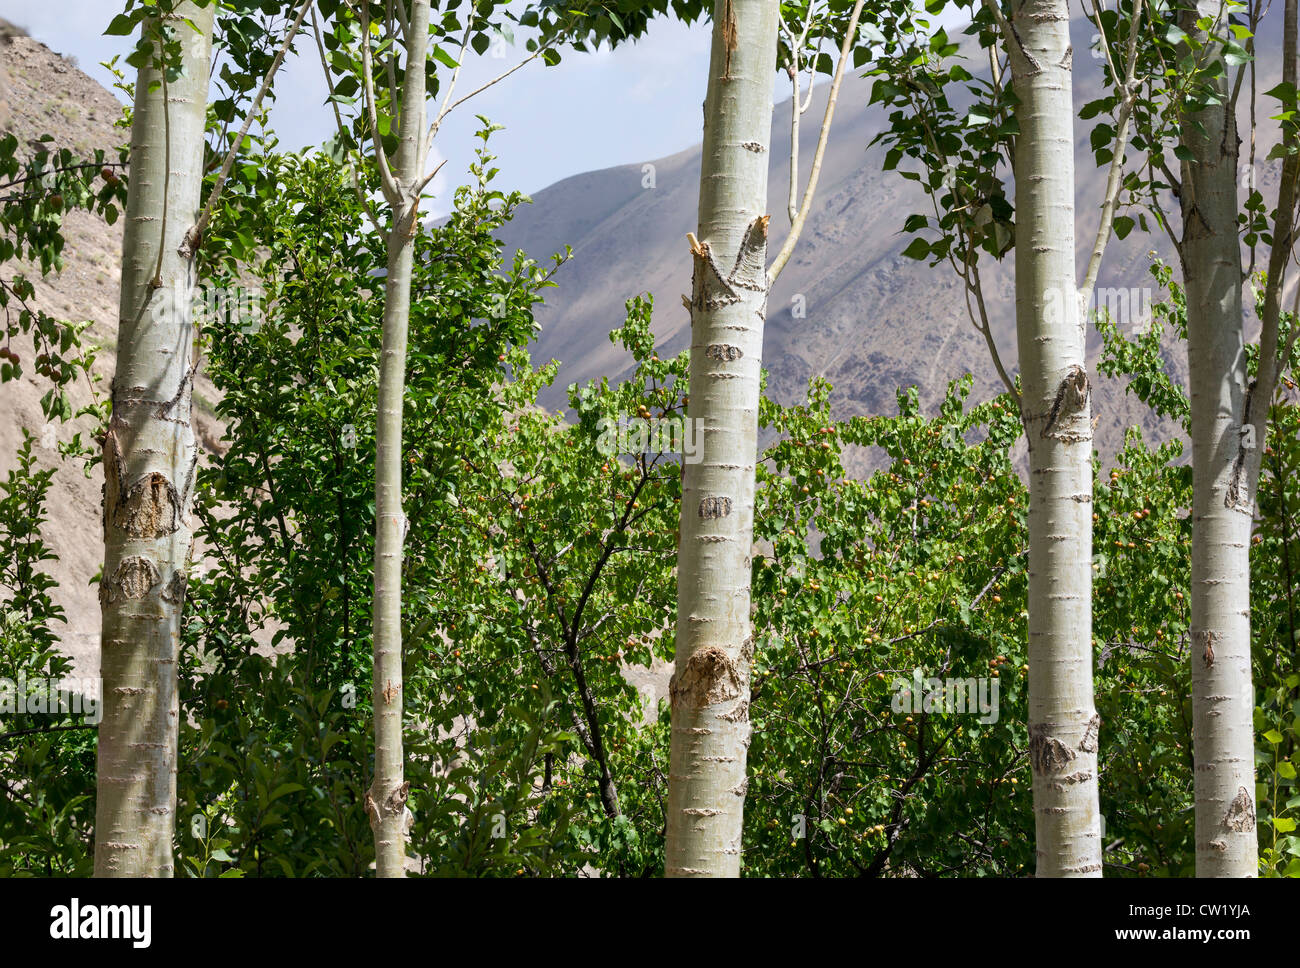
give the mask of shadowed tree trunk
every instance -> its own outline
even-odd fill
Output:
[[[195,352],[190,306],[195,283],[192,250],[183,244],[199,213],[214,7],[183,3],[170,15],[145,20],[146,37],[165,27],[179,39],[180,74],[166,78],[152,65],[139,70],[131,133],[130,179],[123,249],[117,368],[112,386],[112,415],[103,446],[105,560],[101,581],[103,718],[99,726],[94,874],[99,877],[168,877],[173,873],[178,727],[177,665],[182,611],[192,536],[187,520],[198,452],[190,418]]]
[[[1255,831],[1254,729],[1250,637],[1249,547],[1260,452],[1247,418],[1249,403],[1242,310],[1243,277],[1237,222],[1238,137],[1227,73],[1204,79],[1222,99],[1182,125],[1182,143],[1194,160],[1182,163],[1182,237],[1180,249],[1186,291],[1194,494],[1191,593],[1193,739],[1196,833],[1196,874],[1201,877],[1254,877],[1257,872],[1257,835]],[[1221,46],[1195,23],[1199,17],[1227,16],[1220,0],[1202,0],[1183,14],[1183,29],[1201,45],[1201,64],[1223,63]],[[1266,413],[1271,389],[1259,405]]]

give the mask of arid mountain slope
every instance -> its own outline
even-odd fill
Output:
[[[49,385],[30,366],[30,350],[19,337],[13,346],[26,360],[23,377],[0,386],[0,478],[12,468],[24,428],[35,436],[40,464],[58,467],[48,499],[45,539],[59,558],[49,569],[59,584],[52,593],[68,617],[60,636],[80,675],[95,675],[98,669],[99,607],[94,579],[102,564],[101,500],[102,475],[97,467],[88,478],[77,465],[61,461],[52,445],[90,424],[46,424],[39,402]],[[29,141],[50,133],[54,148],[69,147],[77,156],[88,157],[98,148],[115,157],[119,146],[129,140],[129,132],[114,125],[123,116],[120,101],[70,61],[31,38],[10,29],[10,43],[0,45],[0,133],[14,133],[24,151]],[[101,378],[95,392],[105,396],[113,371],[117,329],[122,221],[113,226],[88,214],[73,211],[65,220],[64,270],[37,283],[33,306],[61,319],[92,322],[86,338],[97,350],[95,371]],[[201,406],[195,413],[201,440],[210,447],[222,436],[214,419]],[[76,409],[91,402],[91,388],[83,382],[69,391]],[[210,401],[216,397],[210,383],[199,379],[195,396]],[[6,278],[23,271],[34,277],[31,267],[7,264],[2,270]]]
[[[923,404],[933,406],[951,380],[971,371],[979,400],[1000,390],[984,341],[969,322],[962,287],[947,266],[932,267],[900,256],[908,240],[900,231],[906,215],[926,209],[916,185],[882,169],[884,149],[869,144],[888,121],[880,106],[868,107],[871,81],[849,76],[842,89],[816,201],[795,254],[775,286],[769,303],[764,362],[770,373],[769,393],[786,403],[804,398],[809,376],[824,375],[834,384],[840,415],[896,412],[895,388],[918,384]],[[695,231],[700,156],[698,147],[661,159],[574,176],[537,193],[508,228],[505,240],[540,258],[571,244],[574,258],[563,268],[539,315],[543,325],[537,356],[561,360],[560,378],[543,403],[564,408],[567,384],[625,372],[630,360],[604,336],[623,320],[625,299],[645,291],[656,297],[655,328],[663,352],[675,353],[689,345],[689,317],[678,296],[689,289],[691,269],[686,233]],[[1173,262],[1169,239],[1135,230],[1124,241],[1112,240],[1097,284],[1101,303],[1129,303],[1134,288],[1140,305],[1160,295],[1151,291],[1150,251]],[[1080,278],[1093,244],[1107,172],[1097,168],[1088,142],[1092,122],[1076,122],[1077,248]],[[1097,448],[1107,457],[1121,444],[1124,428],[1138,422],[1160,437],[1172,434],[1110,380],[1096,379]],[[986,262],[984,285],[997,344],[1012,373],[1016,362],[1013,259]],[[790,145],[788,101],[774,112],[769,195],[773,254],[786,236]],[[1074,24],[1076,103],[1080,106],[1100,93],[1100,62],[1090,53],[1092,26],[1080,18]],[[823,85],[801,127],[801,172],[808,172],[826,99]],[[1280,75],[1277,43],[1266,36],[1259,64],[1259,90],[1268,90]],[[1278,168],[1257,165],[1265,197],[1275,197]],[[1266,128],[1256,146],[1261,159],[1276,139],[1276,128]],[[1170,363],[1181,376],[1186,368],[1182,347],[1170,347]],[[1089,345],[1094,358],[1100,343],[1094,332]]]

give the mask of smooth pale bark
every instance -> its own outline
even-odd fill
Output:
[[[671,685],[671,740],[665,876],[735,876],[739,875],[747,753],[751,732],[749,717],[750,669],[753,650],[750,615],[751,559],[760,368],[768,286],[765,262],[768,220],[766,208],[778,7],[774,0],[716,0],[713,13],[713,39],[706,101],[697,239],[691,238],[695,272],[689,306],[692,318],[689,417],[702,422],[702,461],[684,465],[681,504],[675,670]]]
[[[199,210],[214,5],[203,8],[184,2],[167,21],[180,39],[182,76],[163,85],[160,73],[149,66],[139,71],[132,125],[129,191],[124,234],[117,365],[112,387],[112,415],[103,446],[105,560],[101,581],[103,718],[99,726],[95,852],[96,877],[165,877],[173,875],[178,712],[177,671],[181,617],[192,538],[187,519],[198,451],[191,423],[191,395],[195,360],[194,333],[189,308],[195,282],[193,260],[179,252]]]
[[[1258,853],[1255,814],[1253,695],[1250,649],[1249,551],[1260,450],[1244,418],[1249,406],[1242,310],[1243,274],[1239,246],[1237,180],[1238,140],[1225,71],[1212,80],[1224,103],[1203,111],[1183,127],[1182,142],[1195,160],[1182,163],[1182,239],[1180,249],[1186,293],[1194,492],[1191,603],[1193,736],[1197,877],[1255,877]],[[1187,14],[1182,28],[1207,46],[1203,62],[1223,61],[1217,44],[1196,28],[1195,17]],[[1198,2],[1198,16],[1216,18],[1222,10],[1219,0]]]
[[[1092,435],[1089,380],[1085,368],[1085,339],[1075,285],[1074,154],[1069,12],[1066,0],[1028,0],[1016,4],[1008,33],[1018,124],[1015,172],[1016,243],[1015,248],[1017,326],[1023,416],[1029,448],[1030,482],[1028,589],[1029,735],[1037,850],[1037,877],[1100,876],[1102,867],[1097,770],[1099,720],[1093,698],[1091,624]]]
[[[394,215],[387,242],[387,268],[376,430],[376,532],[373,617],[373,691],[375,743],[375,773],[365,802],[375,840],[377,876],[405,877],[406,811],[409,783],[404,780],[403,740],[402,599],[402,556],[406,524],[402,500],[402,427],[414,242],[419,226],[419,202],[425,161],[426,93],[425,71],[430,7],[428,0],[416,0],[410,6],[409,34],[405,35],[406,63],[399,128],[399,145],[391,163],[394,186],[386,192]],[[377,143],[378,164],[388,164]]]

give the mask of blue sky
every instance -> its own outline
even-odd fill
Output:
[[[436,140],[432,162],[447,161],[434,185],[437,195],[430,214],[445,214],[453,188],[462,181],[472,155],[478,113],[507,128],[493,137],[501,188],[533,192],[573,174],[620,164],[639,164],[686,148],[699,141],[709,44],[709,25],[705,21],[689,27],[667,19],[656,22],[645,39],[628,47],[585,54],[567,51],[560,66],[551,69],[535,61],[450,114]],[[81,69],[109,88],[112,77],[98,64],[116,54],[126,55],[132,44],[131,38],[105,37],[102,32],[122,4],[100,0],[0,0],[0,16],[22,26],[56,52],[76,57]],[[314,43],[299,43],[302,54],[287,61],[278,78],[271,123],[286,148],[318,144],[332,134],[334,123]],[[458,88],[466,93],[523,58],[523,50],[504,50],[506,57],[494,58],[492,50],[466,63]]]

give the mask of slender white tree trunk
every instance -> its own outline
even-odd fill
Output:
[[[1182,262],[1187,304],[1194,493],[1191,603],[1193,735],[1197,875],[1201,877],[1254,877],[1257,872],[1252,671],[1250,643],[1249,550],[1259,463],[1255,429],[1244,421],[1249,406],[1242,310],[1242,268],[1238,237],[1237,134],[1225,71],[1211,81],[1223,100],[1182,126],[1182,142],[1194,160],[1182,163]],[[1220,47],[1196,26],[1196,15],[1184,14],[1184,31],[1207,46],[1203,60],[1222,64]],[[1199,0],[1196,14],[1213,19],[1221,15],[1221,0]]]
[[[705,102],[698,241],[691,239],[694,263],[689,415],[702,425],[702,461],[684,466],[681,505],[675,671],[670,689],[672,722],[665,876],[735,876],[739,875],[748,742],[751,655],[750,582],[760,368],[768,286],[765,263],[768,220],[766,209],[778,8],[776,0],[715,0],[708,90]]]
[[[377,875],[381,877],[405,876],[406,802],[410,785],[404,779],[403,741],[402,596],[402,562],[405,521],[402,498],[402,428],[414,243],[419,227],[419,199],[428,150],[425,142],[427,121],[425,71],[430,10],[429,0],[415,0],[410,6],[409,34],[405,38],[407,68],[403,84],[398,149],[391,163],[395,191],[387,191],[394,216],[389,236],[376,435],[376,533],[373,617],[373,697],[375,724],[375,773],[365,801],[375,839]],[[387,164],[381,146],[375,145],[379,164]]]
[[[1037,850],[1038,877],[1101,876],[1102,860],[1098,799],[1097,760],[1099,721],[1093,698],[1091,625],[1092,431],[1083,324],[1075,286],[1074,155],[1069,12],[1066,0],[1025,0],[1015,3],[1009,42],[1019,125],[1015,164],[1017,237],[1015,248],[1017,325],[1023,413],[1030,459],[1028,658],[1029,662],[1029,735]]]
[[[195,284],[193,259],[179,251],[199,212],[214,7],[183,3],[165,22],[180,40],[182,75],[164,84],[160,72],[150,67],[139,70],[132,126],[129,193],[124,234],[117,366],[112,388],[112,416],[103,446],[105,562],[101,581],[103,718],[99,726],[95,853],[97,877],[165,877],[173,874],[178,727],[177,664],[182,610],[192,537],[187,520],[198,452],[191,424],[191,396],[195,356],[189,297]]]

